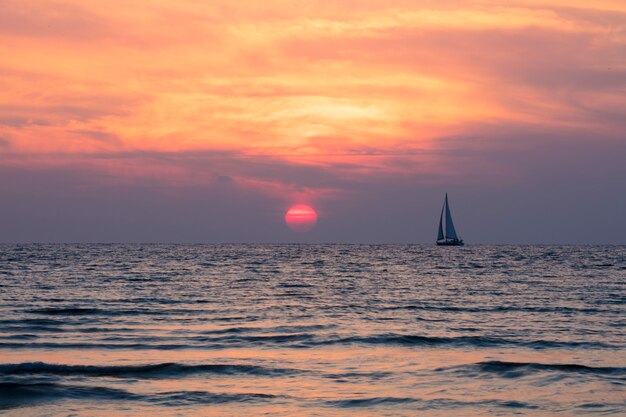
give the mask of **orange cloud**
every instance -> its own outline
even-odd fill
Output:
[[[598,129],[611,137],[623,133],[626,107],[626,6],[620,1],[579,2],[524,0],[505,8],[498,2],[482,2],[479,6],[463,1],[394,1],[333,2],[324,0],[301,2],[274,0],[255,5],[222,1],[110,1],[105,4],[83,1],[7,0],[0,8],[0,164],[28,166],[76,165],[126,180],[145,177],[176,183],[203,181],[211,185],[220,174],[273,193],[332,195],[342,181],[364,175],[442,174],[440,167],[456,159],[441,138],[493,136],[508,128],[542,126],[553,129]],[[331,175],[333,180],[307,181],[305,174],[293,176],[294,168],[315,176]],[[226,163],[214,155],[237,155]],[[272,176],[259,163],[277,167]],[[463,176],[464,165],[455,165],[454,173]],[[167,155],[167,159],[146,157],[136,155]],[[212,169],[199,168],[199,160]]]

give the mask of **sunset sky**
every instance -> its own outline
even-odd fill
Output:
[[[469,243],[626,243],[626,1],[569,1],[268,0],[261,2],[222,0],[111,0],[104,2],[72,0],[0,0],[0,242],[434,242],[443,195],[447,190],[459,233]],[[287,208],[306,203],[318,211],[318,223],[311,232],[296,234],[283,223]]]

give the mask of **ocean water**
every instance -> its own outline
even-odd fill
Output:
[[[283,416],[571,416],[626,415],[626,246],[468,246],[460,248],[410,245],[5,245],[0,246],[0,414],[11,416],[260,415]]]

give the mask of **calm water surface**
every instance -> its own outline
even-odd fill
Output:
[[[626,246],[471,246],[450,249],[423,245],[5,245],[0,247],[0,413],[9,416],[73,415],[78,416],[186,415],[419,416],[523,416],[626,415]]]

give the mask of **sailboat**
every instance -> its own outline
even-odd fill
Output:
[[[453,223],[449,206],[447,193],[446,193],[443,207],[441,212],[438,233],[437,241],[437,245],[442,246],[463,246],[464,244],[463,240],[459,238],[457,234]],[[444,210],[445,212],[445,235],[444,232],[443,222],[444,220]]]

